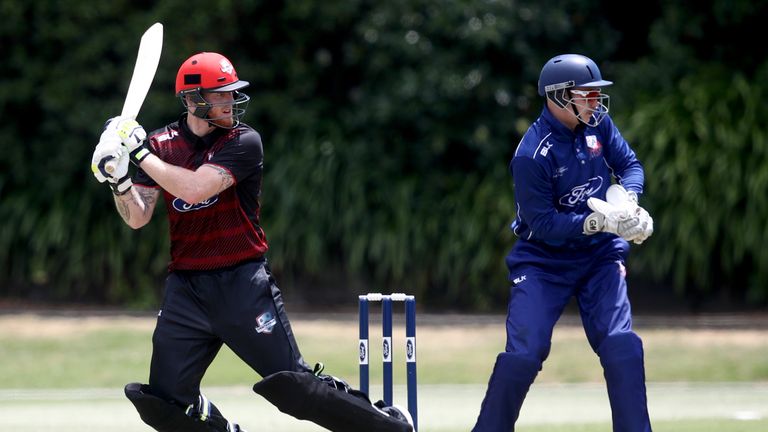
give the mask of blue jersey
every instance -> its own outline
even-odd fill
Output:
[[[618,131],[611,118],[607,116],[595,127],[580,125],[573,131],[559,122],[545,106],[540,116],[531,126],[521,140],[509,166],[513,177],[517,216],[511,227],[515,234],[526,240],[537,240],[554,246],[587,244],[604,235],[586,236],[583,232],[583,221],[591,211],[587,205],[588,197],[605,198],[606,191],[614,178],[628,190],[641,194],[643,189],[644,177],[643,169],[634,152]]]

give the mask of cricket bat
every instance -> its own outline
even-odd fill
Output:
[[[121,116],[128,116],[134,119],[136,118],[149,90],[158,66],[162,49],[163,33],[163,25],[160,23],[156,23],[147,29],[141,38],[136,61],[133,73],[122,109]],[[112,173],[116,168],[117,163],[114,159],[105,163],[105,169],[108,173]]]

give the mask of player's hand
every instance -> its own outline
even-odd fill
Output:
[[[588,205],[594,211],[585,218],[583,229],[584,234],[590,235],[599,232],[607,232],[615,234],[623,238],[628,241],[633,241],[644,233],[644,228],[640,226],[640,221],[638,216],[634,215],[630,215],[624,210],[611,205],[605,201],[595,198],[589,198]]]
[[[117,180],[127,175],[128,170],[127,161],[127,150],[120,139],[114,126],[107,123],[105,129],[102,133],[99,142],[95,148],[92,158],[91,169],[96,179],[101,183],[111,179]],[[116,167],[115,171],[111,173],[107,172],[106,167],[107,162],[113,162],[117,161]],[[121,164],[121,159],[125,160]]]
[[[628,191],[622,186],[618,184],[614,184],[608,188],[606,195],[606,201],[615,206],[626,211],[628,215],[636,215],[639,219],[639,225],[643,228],[643,232],[632,238],[624,238],[628,241],[632,241],[636,244],[640,244],[653,234],[653,220],[647,211],[643,208],[639,206],[637,194],[632,191]]]
[[[113,161],[117,161],[114,165],[115,169],[110,177],[107,178],[107,182],[115,195],[123,195],[129,191],[133,184],[131,178],[128,174],[129,158],[128,152],[125,146],[120,145],[120,150]]]
[[[595,198],[588,199],[588,206],[594,211],[584,220],[583,231],[587,235],[599,232],[609,232],[620,236],[626,240],[639,244],[648,238],[653,233],[653,221],[647,211],[638,205],[636,194],[625,190],[621,185],[611,185],[606,194],[606,201]]]
[[[640,224],[640,217],[636,214],[630,214],[626,209],[596,198],[590,198],[587,205],[594,211],[585,218],[583,226],[583,232],[588,235],[594,234],[598,232],[607,232],[615,234],[623,238],[628,241],[632,241],[642,235],[645,229]]]
[[[133,185],[132,180],[130,176],[126,174],[126,175],[120,178],[109,177],[108,182],[113,193],[114,194],[119,196],[128,193]],[[127,170],[128,161],[129,159],[126,153],[122,158],[123,162],[119,162],[118,167],[121,163],[125,165]]]
[[[131,161],[138,166],[143,159],[151,153],[145,144],[147,134],[144,128],[134,119],[130,117],[122,117],[118,116],[113,118],[108,121],[108,128],[110,125],[114,127],[123,145],[127,148]]]
[[[654,227],[653,220],[647,211],[643,208],[639,206],[639,211],[638,213],[640,221],[640,225],[645,227],[643,233],[633,240],[635,244],[641,244],[650,237],[653,233]]]

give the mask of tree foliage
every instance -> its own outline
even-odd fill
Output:
[[[595,59],[615,85],[611,90],[617,123],[645,163],[647,182],[645,202],[657,220],[657,235],[633,253],[633,268],[656,283],[673,284],[680,293],[726,293],[756,303],[768,298],[768,258],[760,247],[767,234],[760,221],[766,216],[764,105],[767,49],[742,46],[740,42],[768,11],[765,1],[650,2],[631,14],[609,1],[418,0],[368,1],[187,1],[95,3],[83,0],[26,2],[0,0],[2,57],[0,73],[0,141],[0,295],[55,300],[79,300],[146,305],[155,303],[168,257],[167,223],[162,215],[137,233],[122,225],[107,189],[93,180],[87,163],[104,121],[119,111],[130,78],[140,33],[156,20],[165,25],[164,51],[155,81],[138,119],[150,130],[173,120],[182,110],[172,93],[177,66],[195,51],[218,51],[231,58],[242,78],[251,82],[247,122],[263,134],[266,156],[262,219],[271,247],[268,257],[282,284],[304,296],[348,297],[352,291],[390,290],[415,292],[433,306],[484,309],[505,303],[507,286],[503,257],[515,240],[507,227],[514,217],[513,195],[507,164],[523,132],[542,108],[535,86],[541,64],[560,52],[581,52]]]

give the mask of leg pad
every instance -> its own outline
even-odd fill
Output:
[[[158,397],[151,394],[148,386],[137,383],[132,383],[125,386],[125,393],[127,397],[134,405],[143,421],[150,426],[159,432],[212,432],[206,424],[195,420],[186,415],[184,408],[170,403]]]
[[[280,372],[268,376],[253,386],[253,390],[274,405],[282,412],[299,419],[311,421],[334,432],[412,432],[412,427],[404,422],[394,419],[373,406],[367,396],[362,392],[350,389],[346,391],[333,388],[310,372]]]

